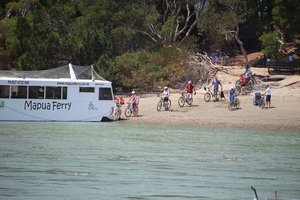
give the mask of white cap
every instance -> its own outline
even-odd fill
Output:
[[[132,94],[135,94],[135,91],[132,91]]]
[[[231,85],[231,89],[234,89],[233,85],[232,87]]]
[[[168,89],[167,85],[166,87],[165,85],[164,90]]]
[[[188,84],[191,84],[192,83],[190,79],[188,82]]]

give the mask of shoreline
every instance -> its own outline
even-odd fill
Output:
[[[198,88],[197,93],[194,97],[194,101],[192,106],[179,107],[177,101],[181,94],[177,90],[171,92],[170,97],[172,102],[170,111],[157,111],[156,106],[159,100],[158,94],[146,94],[142,95],[136,94],[140,96],[139,111],[139,117],[134,117],[126,118],[124,114],[125,109],[125,105],[123,105],[121,118],[124,119],[116,123],[137,124],[171,126],[214,128],[254,129],[258,130],[285,131],[300,132],[300,76],[291,76],[279,82],[276,82],[276,86],[271,87],[272,95],[271,104],[271,108],[266,109],[262,109],[257,106],[253,106],[253,100],[251,95],[239,96],[241,109],[233,111],[229,111],[228,106],[229,93],[225,93],[226,101],[210,102],[205,102],[203,98],[206,91]],[[224,91],[228,91],[233,82],[232,80],[222,82]],[[127,102],[129,98],[125,96],[125,102]]]

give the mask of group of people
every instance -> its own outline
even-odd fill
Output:
[[[242,75],[242,87],[245,87],[246,84],[250,79],[252,75],[252,70],[251,72],[250,67],[251,66],[247,65],[245,70],[243,74]],[[266,108],[270,108],[271,106],[271,90],[269,85],[266,85],[266,88],[263,94],[261,95],[266,96]],[[229,94],[230,94],[230,105],[233,106],[236,94],[235,95],[235,91],[234,87],[231,87]]]
[[[223,91],[223,87],[217,76],[216,75],[214,79],[212,82],[211,86],[213,86],[213,90],[215,99],[216,101],[218,97],[217,94],[219,90],[219,87],[221,87],[221,91]],[[196,95],[196,88],[194,84],[193,84],[191,80],[189,80],[187,85],[186,88],[187,98],[193,98],[193,95]],[[138,99],[136,96],[135,91],[132,91],[132,94],[129,100],[131,104],[133,109],[137,110],[136,111],[134,116],[138,116]],[[270,109],[271,103],[271,90],[269,85],[267,85],[265,92],[262,94],[267,97],[266,98],[266,107]],[[169,89],[167,86],[165,86],[161,95],[163,98],[164,103],[168,102],[170,94]],[[229,94],[230,105],[233,105],[236,95],[234,87],[231,87]],[[246,80],[250,79],[252,74],[252,71],[251,71],[249,66],[246,66],[246,69],[243,75],[244,75]]]
[[[191,80],[189,80],[187,85],[186,88],[186,98],[191,99],[193,98],[193,95],[196,95],[196,88],[194,84],[193,84]],[[220,81],[219,81],[217,77],[215,77],[214,81],[213,81],[211,86],[213,86],[214,90],[214,95],[217,101],[217,94],[219,90],[219,86],[221,86],[221,92],[222,90],[222,85]],[[161,94],[162,98],[163,96],[164,103],[168,102],[169,100],[169,90],[167,86],[165,86],[163,92]]]

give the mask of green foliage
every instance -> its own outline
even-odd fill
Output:
[[[283,30],[287,31],[287,33],[291,32],[292,33],[300,33],[300,29],[299,25],[300,19],[300,1],[296,0],[275,0],[275,4],[274,8],[272,12],[274,20],[274,22],[280,26]]]
[[[122,80],[122,84],[124,88],[148,88],[153,86],[152,73],[151,66],[149,62],[150,58],[147,52],[143,51],[139,51],[141,52],[127,53],[126,53],[116,58],[116,65],[118,74],[117,76],[119,80]]]
[[[14,67],[13,62],[13,61],[16,57],[16,48],[18,44],[18,40],[15,38],[14,34],[16,30],[15,28],[16,26],[16,20],[14,19],[4,19],[0,21],[0,67],[4,68],[5,69]]]
[[[279,46],[277,42],[278,36],[274,31],[273,25],[277,25],[289,41],[294,43],[297,48],[296,54],[299,50],[299,2],[295,0],[267,0],[259,1],[237,0],[212,0],[208,1],[188,0],[161,1],[111,0],[16,0],[0,0],[0,67],[7,69],[15,68],[24,70],[53,68],[69,62],[78,65],[92,65],[105,78],[112,81],[116,87],[120,87],[124,89],[141,88],[151,88],[168,84],[171,86],[186,79],[187,73],[183,63],[189,55],[199,48],[205,51],[220,49],[221,50],[236,50],[235,37],[236,26],[240,25],[240,37],[246,48],[251,46],[260,51],[259,35],[262,42],[264,52],[268,55],[277,56]],[[196,17],[198,2],[205,2],[203,10]],[[194,21],[198,25],[190,30]],[[193,14],[188,18],[188,11]],[[184,37],[188,33],[188,37]]]
[[[126,53],[116,58],[116,81],[122,81],[117,84],[125,89],[139,88],[150,89],[154,87],[166,85],[171,85],[173,86],[180,81],[182,81],[185,74],[185,70],[181,62],[186,59],[190,52],[192,48],[188,45],[191,41],[187,41],[185,45],[178,43],[168,47],[160,49],[160,51],[156,52],[143,51],[139,51],[131,53]]]
[[[265,55],[271,57],[277,57],[280,46],[278,42],[278,33],[276,32],[269,32],[264,34],[259,38],[261,41],[263,46],[263,50],[262,50]]]
[[[173,63],[175,64],[170,64],[163,68],[161,72],[161,75],[162,81],[158,83],[162,86],[165,85],[167,85],[173,88],[177,83],[185,81],[184,80],[186,72],[184,66],[180,64],[176,63],[178,64]]]

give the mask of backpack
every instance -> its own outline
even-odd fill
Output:
[[[122,106],[125,102],[123,98],[122,97],[118,98],[120,99],[120,103]]]

